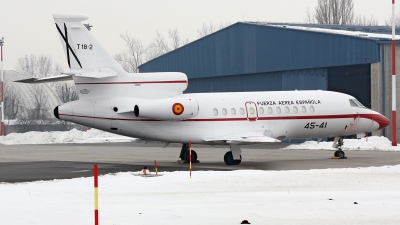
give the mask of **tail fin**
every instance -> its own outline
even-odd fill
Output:
[[[84,73],[89,77],[103,77],[121,75],[126,73],[120,65],[113,57],[109,55],[106,51],[91,34],[87,28],[82,23],[82,21],[86,20],[90,17],[80,14],[53,14],[56,26],[61,38],[61,41],[66,55],[68,63],[72,73],[80,74]]]

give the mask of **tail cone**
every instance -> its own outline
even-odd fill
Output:
[[[59,118],[59,114],[58,107],[60,106],[58,106],[54,108],[54,115],[58,120]]]

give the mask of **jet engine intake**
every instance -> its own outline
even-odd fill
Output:
[[[134,113],[136,117],[140,117],[158,120],[182,120],[192,118],[198,115],[199,109],[198,103],[195,99],[191,98],[166,98],[168,99],[149,100],[148,102],[144,102],[134,106]]]

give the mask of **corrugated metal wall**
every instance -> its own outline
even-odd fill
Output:
[[[379,61],[379,51],[377,41],[365,38],[293,29],[271,26],[259,25],[244,23],[237,23],[215,33],[193,42],[185,46],[146,63],[140,66],[140,71],[149,72],[174,71],[183,72],[187,74],[189,78],[199,78],[247,74],[255,74],[279,71],[307,69],[373,63]]]
[[[363,65],[349,66],[328,68],[328,90],[340,92],[352,95],[356,98],[366,107],[371,108],[371,64],[365,64]]]
[[[265,73],[240,75],[236,76],[225,76],[205,78],[197,78],[189,79],[189,83],[188,88],[185,93],[217,92],[231,92],[254,91],[265,91],[296,90],[327,90],[328,86],[327,69],[314,69],[300,70]]]

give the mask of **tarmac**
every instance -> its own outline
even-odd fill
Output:
[[[37,145],[0,145],[0,182],[7,182],[11,183],[43,180],[64,179],[93,176],[93,164],[99,165],[99,175],[129,171],[136,172],[142,169],[143,165],[147,165],[151,171],[154,171],[154,160],[157,160],[158,171],[189,171],[189,164],[178,163],[181,145],[173,144],[164,149],[160,143],[102,143],[100,144],[59,144]],[[313,169],[362,167],[392,165],[400,164],[400,152],[370,151],[345,151],[347,159],[332,159],[334,151],[320,150],[287,150],[281,149],[290,144],[284,143],[275,143],[271,144],[242,146],[242,164],[235,166],[229,166],[224,163],[223,156],[229,150],[229,146],[212,146],[194,145],[192,149],[197,152],[199,163],[193,163],[193,172],[198,171],[259,170],[309,170]]]

